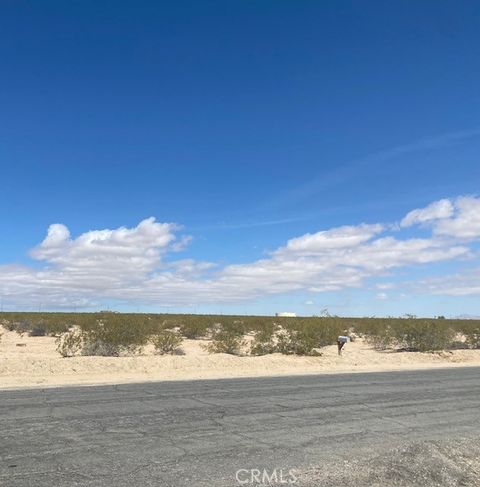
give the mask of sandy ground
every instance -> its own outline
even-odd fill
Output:
[[[368,456],[360,454],[355,457],[341,462],[341,468],[334,462],[298,473],[299,481],[298,486],[351,487],[442,487],[480,486],[480,443],[479,439],[463,438],[432,441],[408,442],[400,447],[388,449],[381,453],[372,454]]]
[[[456,366],[480,366],[480,350],[458,350],[440,353],[384,352],[375,351],[360,339],[346,345],[342,357],[338,356],[336,346],[325,347],[321,357],[301,357],[276,354],[258,357],[245,356],[240,357],[223,354],[209,354],[201,347],[205,340],[185,340],[182,345],[185,355],[154,355],[152,348],[147,347],[143,355],[128,357],[83,357],[63,358],[56,352],[55,339],[51,337],[30,337],[0,329],[0,388],[117,383],[168,380],[225,378],[324,373],[379,371]]]

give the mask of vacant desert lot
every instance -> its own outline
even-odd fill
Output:
[[[277,354],[256,357],[250,356],[241,357],[222,354],[209,354],[202,347],[207,340],[185,340],[182,345],[185,355],[154,355],[152,348],[147,347],[143,355],[124,357],[83,357],[63,358],[56,352],[55,339],[51,337],[30,337],[1,329],[2,337],[0,341],[0,388],[39,386],[49,386],[70,384],[119,383],[126,382],[259,376],[389,370],[453,366],[480,365],[480,350],[459,350],[435,353],[376,351],[360,339],[347,344],[342,356],[338,357],[336,346],[325,347],[321,357],[288,356]]]

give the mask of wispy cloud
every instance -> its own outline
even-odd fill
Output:
[[[350,180],[360,173],[371,169],[376,165],[390,161],[403,155],[426,151],[435,150],[461,143],[472,138],[480,137],[480,127],[476,127],[468,130],[459,131],[424,137],[418,140],[371,154],[349,162],[317,177],[312,179],[308,182],[286,192],[269,202],[269,206],[276,207],[289,206],[293,203],[306,199],[327,189],[333,187],[343,184]]]
[[[465,272],[434,278],[426,279],[412,285],[413,288],[418,292],[436,295],[455,296],[480,296],[480,268],[475,268]]]
[[[229,229],[240,229],[261,227],[278,225],[308,220],[311,217],[307,216],[301,216],[297,217],[278,219],[246,222],[240,223],[227,223],[223,222],[218,224],[216,228]]]

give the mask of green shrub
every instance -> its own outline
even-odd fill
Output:
[[[274,342],[273,330],[263,330],[256,333],[254,338],[250,346],[250,354],[258,356],[263,355],[271,354],[276,352],[276,346]]]
[[[263,355],[273,353],[279,353],[287,355],[297,355],[318,356],[322,353],[317,349],[332,343],[331,331],[327,331],[321,327],[309,325],[298,329],[276,327],[273,332],[268,331],[258,333],[251,344],[250,354],[255,355]],[[335,338],[335,343],[338,336],[336,333]]]
[[[412,320],[404,319],[391,326],[391,333],[398,347],[411,351],[417,351],[422,352],[435,351],[448,349],[451,345],[453,341],[455,333],[444,320],[431,321],[417,320]]]
[[[139,353],[148,341],[149,336],[146,327],[146,321],[142,318],[135,319],[130,317],[126,320],[117,315],[105,317],[103,321],[97,322],[96,326],[87,331],[84,331],[84,346],[82,352],[83,355],[111,356],[128,355]]]
[[[310,330],[280,330],[276,335],[276,345],[275,350],[280,353],[288,355],[300,355],[317,356],[322,354],[316,349],[321,346],[318,337]]]
[[[212,337],[212,341],[205,346],[206,350],[210,353],[222,353],[234,355],[241,355],[244,347],[246,346],[246,342],[241,335],[238,334],[231,331],[220,328],[219,330],[215,331]]]
[[[365,336],[365,340],[368,344],[372,345],[374,349],[379,350],[385,350],[393,346],[395,342],[395,338],[392,336],[390,326],[384,325],[380,326],[374,330],[371,330],[369,334]]]
[[[208,324],[203,319],[197,319],[199,320],[190,321],[186,323],[181,324],[180,327],[181,333],[188,339],[196,339],[202,337],[204,337],[207,333],[208,328]]]
[[[423,320],[412,317],[406,318],[357,318],[342,318],[334,316],[327,316],[311,318],[288,318],[261,316],[191,315],[118,313],[106,312],[94,313],[4,312],[0,315],[0,321],[6,329],[20,333],[35,332],[34,327],[40,323],[45,327],[45,333],[54,336],[62,335],[73,327],[89,333],[89,342],[93,343],[99,340],[100,345],[88,345],[95,350],[106,348],[120,354],[138,352],[148,340],[150,336],[158,334],[162,330],[178,327],[186,338],[196,338],[207,336],[209,329],[214,328],[212,336],[220,330],[234,338],[224,337],[220,341],[238,341],[240,336],[252,331],[255,337],[252,343],[252,354],[266,354],[276,350],[277,342],[271,337],[279,325],[289,334],[280,339],[280,348],[286,353],[309,353],[326,345],[335,344],[337,336],[341,334],[349,334],[352,329],[379,350],[391,347],[413,350],[429,350],[447,348],[453,346],[449,343],[450,333],[462,333],[465,337],[465,345],[474,348],[480,347],[480,320],[465,320],[439,319]]]
[[[170,354],[177,353],[181,344],[183,340],[182,335],[178,332],[170,330],[163,330],[149,339],[154,346],[156,354]]]

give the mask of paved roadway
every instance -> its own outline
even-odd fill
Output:
[[[364,451],[377,451],[409,441],[440,438],[477,437],[480,432],[480,367],[387,373],[349,374],[201,381],[166,382],[123,385],[0,391],[0,485],[5,486],[208,486],[234,487],[236,470],[243,469],[239,477],[242,481],[248,478],[247,469],[283,470],[288,480],[287,469],[311,465],[334,464]]]

